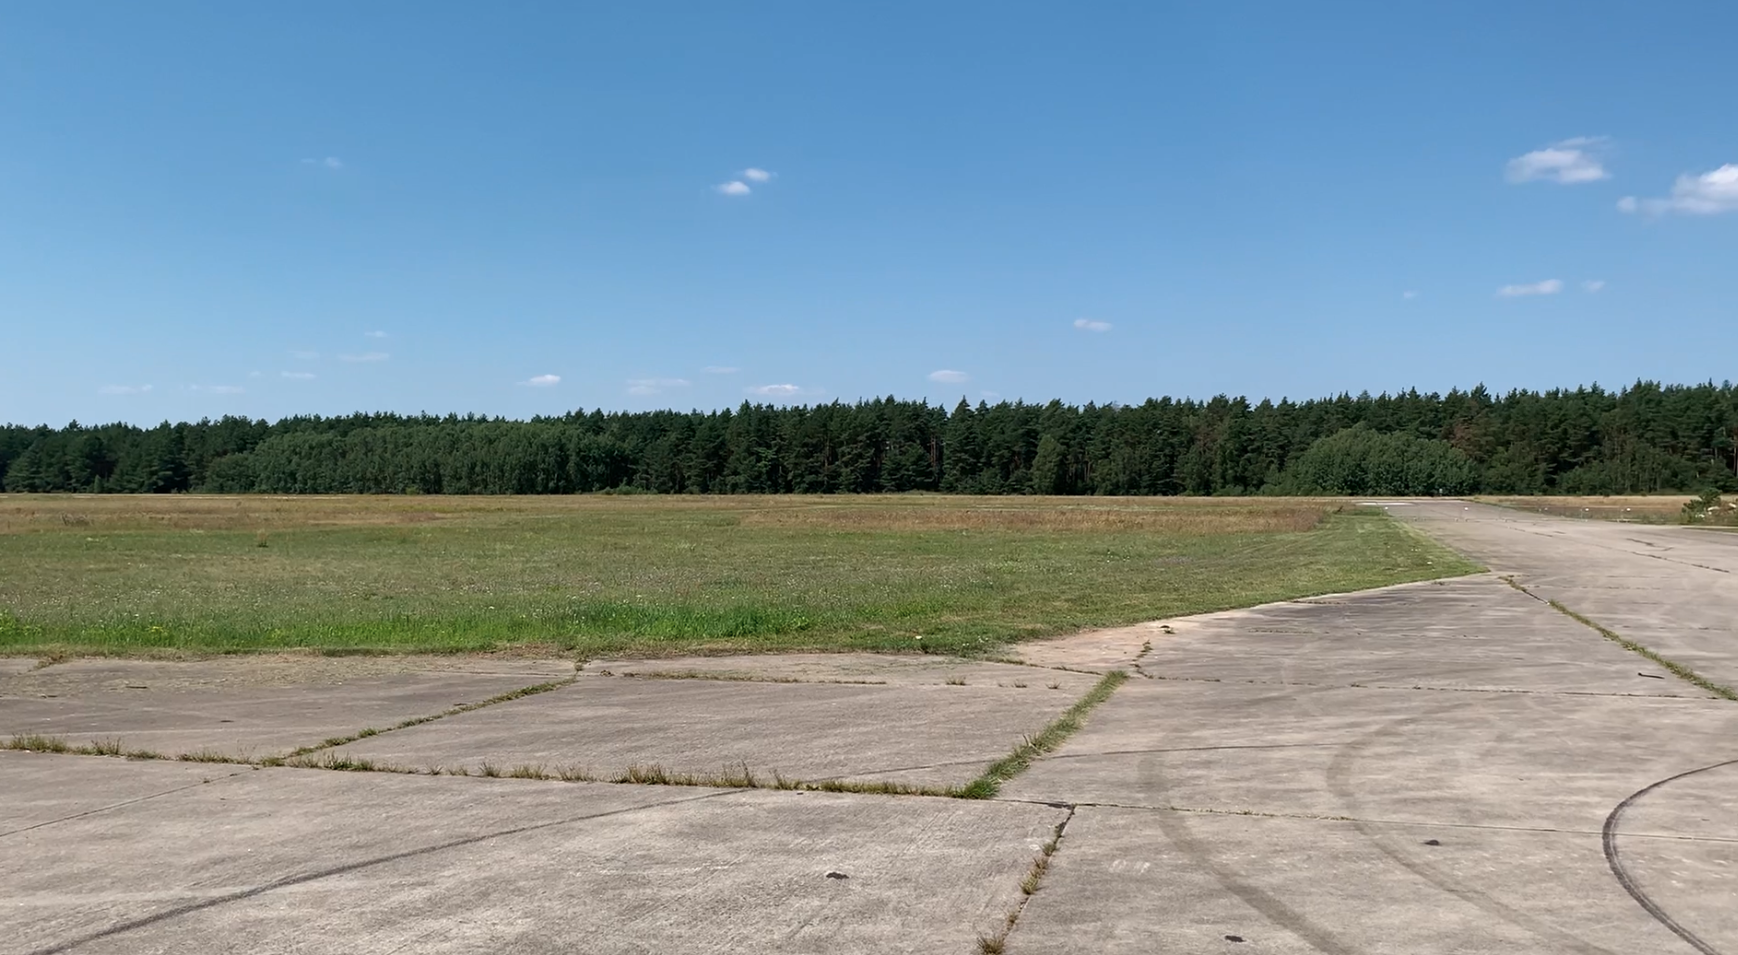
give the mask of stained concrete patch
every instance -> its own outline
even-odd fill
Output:
[[[230,951],[323,953],[460,952],[570,953],[903,952],[970,951],[978,934],[992,930],[1018,897],[1019,880],[1064,813],[1048,807],[920,798],[420,777],[280,769],[254,771],[0,839],[0,949],[8,952],[173,953]],[[10,768],[26,760],[71,767],[83,760],[167,789],[185,780],[178,766],[87,758],[0,753],[0,804],[13,796]]]
[[[804,653],[792,654],[712,656],[591,661],[581,669],[584,676],[641,676],[657,678],[693,678],[750,681],[837,682],[900,686],[948,685],[951,681],[963,681],[968,685],[1016,688],[1036,686],[1082,694],[1096,682],[1094,675],[1029,666],[926,655],[883,655],[860,653]]]
[[[1029,735],[1037,732],[1078,697],[1033,684],[1023,689],[968,685],[888,686],[613,678],[584,679],[561,689],[359,741],[333,752],[395,766],[477,770],[486,762],[504,771],[514,767],[575,768],[607,778],[634,766],[657,766],[672,772],[711,774],[748,770],[765,778],[879,780],[922,786],[946,786],[967,783]]]
[[[1016,955],[1145,955],[1152,952],[1230,953],[1381,952],[1408,953],[1687,953],[1692,950],[1632,902],[1606,870],[1598,834],[1403,825],[1082,807],[1071,822],[1040,891],[1030,900],[1006,949]]]
[[[65,738],[68,742],[117,741],[125,747],[170,755],[201,753],[260,758],[368,728],[382,728],[573,674],[572,663],[550,660],[462,661],[348,661],[316,658],[255,661],[257,673],[245,658],[207,661],[76,660],[8,678],[0,686],[0,734],[38,734]]]

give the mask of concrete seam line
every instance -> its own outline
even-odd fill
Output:
[[[1540,597],[1510,577],[1504,577],[1505,582],[1515,589],[1545,603],[1558,612],[1593,630],[1614,643],[1660,666],[1681,679],[1720,698],[1738,702],[1738,691],[1707,679],[1689,667],[1672,660],[1641,644],[1624,637],[1566,606],[1557,600]]]
[[[1053,829],[1052,838],[1039,849],[1039,853],[1023,878],[1020,886],[1021,897],[1007,914],[1000,928],[990,935],[979,935],[977,941],[978,955],[999,955],[1004,952],[1008,936],[1012,933],[1031,898],[1040,889],[1052,858],[1059,849],[1067,828],[1078,810],[1077,806],[1069,805],[1065,816]]]
[[[562,680],[552,681],[524,687],[494,696],[475,703],[462,704],[428,716],[410,718],[383,729],[366,728],[344,737],[332,737],[314,745],[298,747],[280,756],[263,758],[257,765],[268,766],[284,765],[287,761],[370,737],[431,722],[448,717],[465,713],[528,696],[540,694],[571,685],[579,679],[577,670],[575,675]]]
[[[995,797],[1002,785],[1026,770],[1035,759],[1056,749],[1079,729],[1088,713],[1110,697],[1117,688],[1130,678],[1125,670],[1114,670],[1105,675],[1078,701],[1035,735],[1025,738],[1006,756],[994,763],[977,778],[956,793],[960,798],[985,799]]]

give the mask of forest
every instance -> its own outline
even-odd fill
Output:
[[[7,492],[328,494],[847,493],[927,491],[974,494],[1220,495],[1273,494],[1601,494],[1738,489],[1738,388],[1724,384],[1670,385],[1641,381],[1616,391],[1595,386],[1538,391],[1363,394],[1299,401],[1150,399],[1138,405],[1001,402],[941,406],[892,398],[793,407],[750,403],[720,411],[585,412],[515,421],[487,416],[368,414],[288,417],[274,422],[237,417],[143,427],[127,424],[0,427],[0,472]]]

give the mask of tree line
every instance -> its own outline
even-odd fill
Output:
[[[1597,386],[1538,391],[1363,394],[1299,401],[1151,399],[1138,405],[960,401],[954,409],[892,398],[794,407],[747,403],[721,411],[607,413],[598,409],[522,421],[483,416],[370,414],[288,417],[275,422],[237,417],[178,424],[0,428],[0,473],[8,492],[101,492],[561,494],[603,491],[669,493],[854,493],[928,491],[979,494],[1233,495],[1267,493],[1397,494],[1538,493],[1593,494],[1738,489],[1738,389],[1731,384],[1667,385],[1643,381],[1614,392]]]

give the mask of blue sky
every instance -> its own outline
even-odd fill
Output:
[[[1738,8],[1730,3],[720,4],[159,4],[8,4],[0,19],[0,421],[55,424],[387,410],[531,415],[585,408],[725,407],[746,399],[807,402],[877,396],[1134,402],[1154,395],[1292,396],[1485,384],[1497,388],[1731,378],[1738,249],[1738,58],[1730,55]]]

